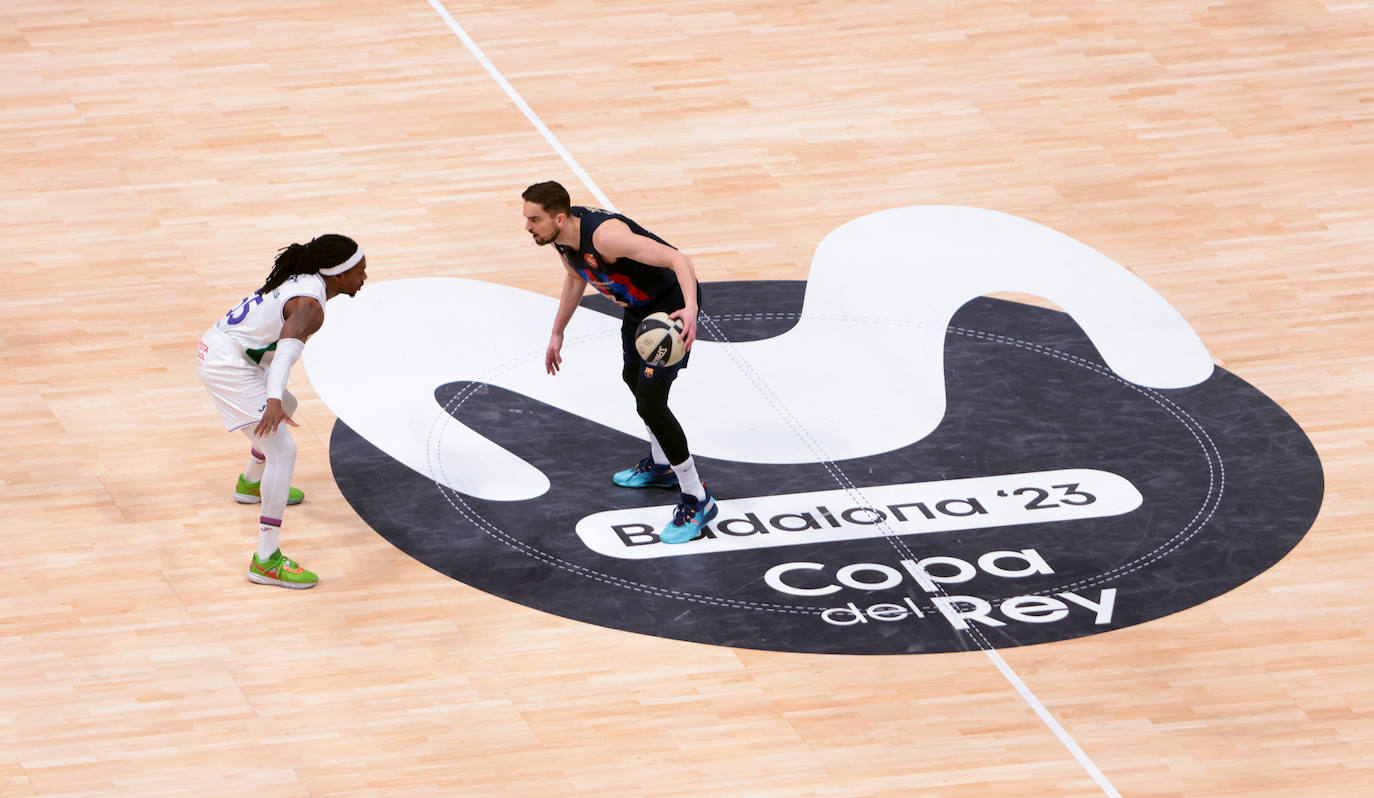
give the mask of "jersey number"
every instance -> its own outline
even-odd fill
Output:
[[[261,304],[263,301],[262,295],[254,295],[243,299],[241,303],[226,314],[227,324],[234,325],[243,321],[251,308]]]

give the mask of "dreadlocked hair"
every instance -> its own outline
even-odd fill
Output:
[[[262,295],[275,289],[292,277],[305,274],[314,274],[345,262],[357,251],[358,245],[349,237],[336,234],[327,234],[313,239],[306,244],[294,243],[278,251],[273,268],[262,287],[257,290],[255,294]]]

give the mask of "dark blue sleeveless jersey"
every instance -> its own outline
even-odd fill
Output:
[[[578,249],[560,244],[555,245],[573,269],[598,291],[637,315],[650,308],[657,299],[673,291],[679,281],[672,269],[649,265],[627,258],[621,258],[610,264],[593,246],[593,234],[600,225],[611,219],[617,219],[625,223],[633,233],[647,237],[671,247],[667,242],[624,215],[590,207],[576,206],[570,208],[573,216],[580,219],[580,243]]]

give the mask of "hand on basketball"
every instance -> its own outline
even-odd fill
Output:
[[[279,399],[269,398],[262,418],[255,428],[253,433],[255,437],[263,437],[274,433],[283,421],[291,426],[298,426],[285,411]]]
[[[545,360],[546,370],[550,375],[556,375],[561,367],[561,347],[564,337],[560,334],[555,334],[551,336],[547,351]]]
[[[690,313],[684,308],[668,314],[670,318],[681,322],[683,326],[681,336],[684,346],[684,350],[689,352],[696,337],[697,325],[697,313],[694,308]]]

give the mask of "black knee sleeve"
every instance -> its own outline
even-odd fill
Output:
[[[670,383],[664,379],[654,381],[640,381],[634,388],[637,412],[658,441],[670,463],[677,464],[684,462],[690,455],[685,435],[679,423],[668,407],[667,402]]]

